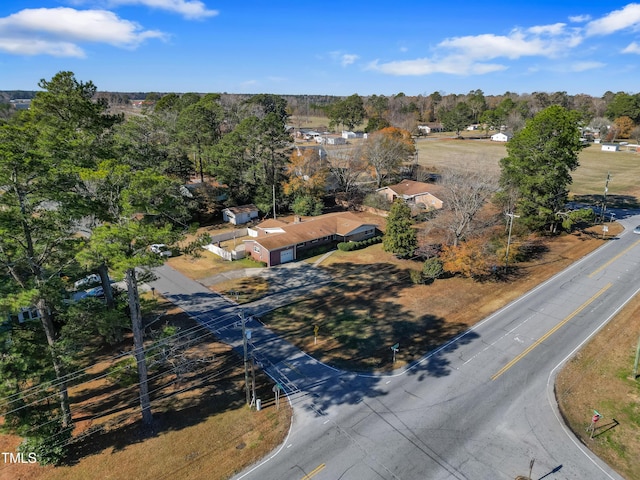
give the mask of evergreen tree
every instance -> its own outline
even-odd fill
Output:
[[[568,188],[572,181],[570,173],[578,167],[578,154],[582,147],[578,128],[577,113],[569,111],[560,106],[554,105],[543,110],[526,123],[525,127],[514,136],[507,144],[508,157],[501,159],[501,184],[505,190],[514,189],[518,192],[519,197],[516,208],[522,218],[523,223],[533,229],[548,229],[554,233],[561,220],[557,214],[563,210],[567,200]]]
[[[387,224],[383,244],[384,251],[390,252],[401,258],[406,258],[412,256],[417,246],[417,235],[416,231],[412,226],[413,224],[410,207],[402,200],[396,200],[392,206],[387,220]]]

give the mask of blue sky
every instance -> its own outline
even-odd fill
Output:
[[[62,70],[72,70],[80,81],[92,80],[100,90],[123,91],[263,93],[349,95],[394,94],[467,93],[480,88],[488,96],[509,92],[522,93],[562,91],[600,96],[606,91],[640,93],[640,3],[591,1],[555,1],[429,2],[421,0],[397,2],[321,1],[316,2],[181,0],[1,0],[0,5],[0,89],[37,89],[37,82]]]

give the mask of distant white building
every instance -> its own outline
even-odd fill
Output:
[[[490,136],[491,141],[502,142],[508,142],[513,136],[513,134],[505,132],[500,132]]]
[[[609,151],[614,152],[619,151],[619,145],[615,144],[601,144],[601,150],[604,151]]]
[[[442,124],[432,122],[432,123],[425,124],[421,125],[418,126],[418,131],[423,134],[428,134],[436,132],[440,132],[444,131]]]
[[[334,145],[343,145],[347,143],[346,139],[344,137],[335,135],[324,135],[326,136],[316,137],[316,142],[321,143],[319,144]]]

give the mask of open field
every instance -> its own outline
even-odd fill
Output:
[[[572,173],[573,183],[570,187],[570,195],[577,197],[585,195],[602,195],[607,174],[611,174],[608,196],[640,197],[640,185],[637,181],[640,176],[640,154],[629,152],[603,152],[598,144],[592,144],[581,152],[579,157],[580,165],[576,171]],[[507,155],[505,144],[483,140],[462,140],[433,137],[425,137],[417,140],[418,158],[420,165],[441,169],[451,165],[467,168],[477,168],[499,174],[499,160]]]

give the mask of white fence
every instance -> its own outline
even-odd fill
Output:
[[[241,229],[236,229],[232,231],[226,232],[211,236],[211,244],[217,244],[217,243],[229,240],[248,235],[247,228],[239,228]]]
[[[241,259],[245,257],[246,253],[244,249],[244,245],[240,245],[237,250],[229,251],[217,246],[218,245],[210,244],[202,247],[219,256],[225,260],[229,261]]]

